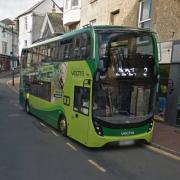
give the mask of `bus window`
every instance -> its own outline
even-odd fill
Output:
[[[81,60],[82,60],[86,59],[90,57],[90,50],[91,46],[90,41],[90,35],[86,33],[83,34],[82,34],[79,36],[74,38],[74,59]]]
[[[47,45],[47,53],[48,59],[51,59],[51,61],[58,61],[58,43],[56,42],[54,42]]]
[[[90,45],[89,41],[89,37],[88,34],[82,34],[81,37],[80,52],[80,56],[81,54],[80,59],[85,59],[89,57],[89,52],[88,48],[90,48],[89,43]]]
[[[33,51],[29,50],[27,56],[27,68],[30,68],[32,65],[32,52]]]
[[[73,43],[72,39],[67,39],[61,42],[60,43],[60,49],[59,47],[60,51],[59,54],[59,58],[61,61],[68,60],[72,59],[73,49]]]
[[[32,52],[33,66],[37,66],[39,64],[38,60],[39,48],[37,47],[38,48],[34,48],[33,47]]]
[[[66,60],[69,60],[70,58],[69,45],[70,44],[66,44],[64,48],[64,58],[62,59]]]
[[[43,45],[45,46],[40,46],[39,55],[39,62],[40,64],[45,63],[47,62],[48,56],[48,51],[47,46]]]
[[[79,59],[80,57],[80,53],[79,49],[80,45],[80,37],[79,36],[75,38],[74,41],[75,46],[74,51],[74,57],[75,59]]]
[[[89,115],[89,110],[90,96],[90,92],[89,88],[75,86],[75,90],[74,105],[74,111],[76,111],[86,115]]]

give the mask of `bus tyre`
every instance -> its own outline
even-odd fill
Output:
[[[30,110],[29,103],[27,100],[25,104],[25,109],[26,113],[30,114]]]
[[[61,116],[59,120],[59,129],[61,133],[63,136],[67,136],[67,122],[65,117],[63,116]]]

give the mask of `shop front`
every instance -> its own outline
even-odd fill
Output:
[[[172,52],[172,56],[170,66],[169,76],[167,92],[167,101],[165,115],[165,121],[172,125],[179,126],[180,126],[180,40],[178,40],[173,42]]]

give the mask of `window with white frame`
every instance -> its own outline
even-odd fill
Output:
[[[26,15],[24,18],[24,29],[27,30],[28,28],[28,20]]]
[[[3,28],[2,33],[2,38],[6,38],[6,32],[5,28]]]
[[[24,40],[24,46],[27,47],[27,40]]]
[[[152,0],[141,0],[139,6],[139,14],[138,27],[145,28],[151,28],[151,12]]]
[[[2,42],[2,54],[7,54],[7,42],[3,41]]]
[[[69,4],[70,0],[65,0],[65,10],[68,10],[69,8]]]
[[[74,8],[72,7],[77,7],[79,4],[79,0],[72,0],[71,3],[71,7]]]

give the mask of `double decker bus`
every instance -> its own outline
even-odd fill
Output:
[[[63,35],[39,42],[35,43],[28,48],[22,50],[21,61],[22,65],[20,79],[20,104],[25,108],[26,112],[36,116],[55,128],[59,129],[62,134],[72,138],[88,147],[100,147],[111,142],[124,142],[140,140],[151,141],[153,130],[153,115],[156,91],[158,82],[158,55],[155,34],[148,30],[135,28],[116,26],[86,26],[79,30],[67,33]]]

